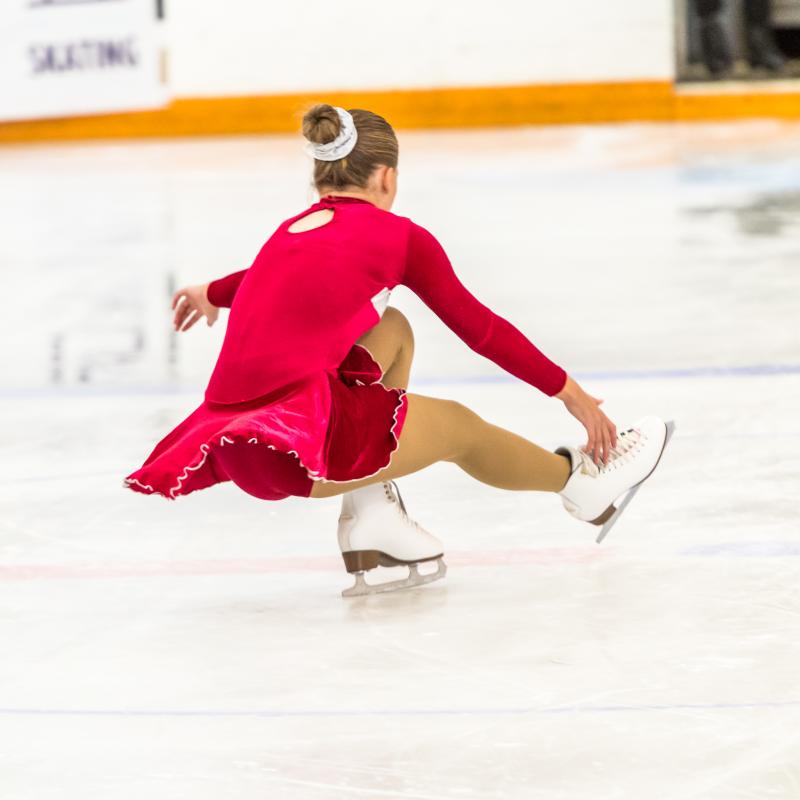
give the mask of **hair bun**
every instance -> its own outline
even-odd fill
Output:
[[[307,111],[303,118],[302,131],[306,139],[317,144],[326,144],[331,142],[340,134],[341,124],[338,114],[332,105],[321,103],[315,105]]]

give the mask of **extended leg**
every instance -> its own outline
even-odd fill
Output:
[[[408,410],[397,448],[388,466],[369,478],[341,483],[315,482],[310,497],[329,497],[361,487],[410,474],[439,461],[451,461],[481,482],[508,490],[534,490],[556,492],[565,486],[571,467],[569,458],[553,453],[518,435],[485,421],[476,413],[459,402],[408,393]]]

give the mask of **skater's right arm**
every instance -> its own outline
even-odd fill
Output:
[[[209,302],[213,305],[219,308],[223,307],[230,308],[239,286],[247,271],[248,270],[242,270],[213,281],[206,285],[206,295]]]
[[[181,332],[188,331],[201,317],[206,317],[208,326],[214,325],[219,313],[219,308],[211,303],[207,297],[208,284],[183,287],[176,291],[173,296],[171,306],[175,312],[173,322],[174,329]]]
[[[175,292],[172,299],[172,307],[175,311],[173,324],[176,331],[188,331],[201,317],[206,316],[208,326],[212,326],[218,317],[219,308],[225,307],[230,308],[238,288],[247,270],[242,270],[206,284],[184,287]]]

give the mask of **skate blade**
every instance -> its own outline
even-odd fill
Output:
[[[342,591],[342,597],[354,597],[388,592],[425,585],[445,577],[448,567],[440,557],[437,561],[437,569],[434,573],[420,574],[418,570],[418,564],[409,564],[409,576],[404,579],[377,584],[370,584],[366,582],[363,572],[355,573],[355,584],[351,587]]]
[[[641,481],[629,490],[627,494],[610,518],[606,521],[596,539],[596,543],[600,543],[604,540],[611,529],[616,523],[622,513],[641,488],[646,480],[650,477],[658,465],[665,449],[675,430],[675,423],[673,419],[666,423],[666,434],[663,447],[658,460],[649,474]]]

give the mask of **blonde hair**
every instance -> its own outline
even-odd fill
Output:
[[[358,136],[354,149],[346,156],[336,161],[315,160],[313,177],[314,185],[318,191],[325,187],[335,189],[343,189],[348,186],[366,188],[369,177],[377,165],[385,165],[396,169],[398,161],[398,144],[396,135],[390,124],[381,116],[373,112],[361,109],[347,109],[353,118]],[[328,144],[339,135],[341,123],[336,110],[329,104],[320,103],[313,106],[305,113],[302,123],[302,132],[306,139],[317,144]]]

